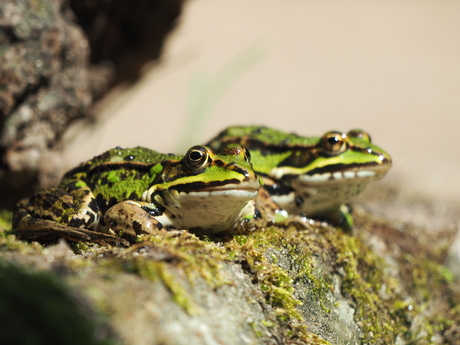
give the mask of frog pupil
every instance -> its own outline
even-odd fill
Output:
[[[329,136],[328,141],[331,146],[332,147],[339,142],[339,138],[337,136],[333,136],[331,137],[330,138]]]
[[[203,156],[202,152],[198,151],[194,151],[190,153],[190,159],[193,161],[197,161],[201,160]]]

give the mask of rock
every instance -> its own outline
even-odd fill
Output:
[[[114,68],[113,78],[108,82],[112,85],[128,80],[133,80],[139,76],[142,68],[147,62],[158,59],[160,55],[167,35],[175,25],[183,4],[185,0],[146,0],[140,1],[108,0],[103,1],[85,0],[70,0],[70,7],[75,15],[76,21],[83,29],[89,41],[91,49],[91,62],[94,70],[100,69]],[[106,90],[96,90],[97,95]]]
[[[37,3],[24,0],[4,0],[0,7],[0,83],[2,87],[0,91],[0,153],[2,157],[2,165],[0,169],[0,197],[2,205],[9,204],[12,200],[28,194],[36,185],[45,186],[55,182],[63,174],[60,156],[60,137],[71,121],[84,116],[92,102],[87,65],[89,55],[88,43],[81,30],[70,20],[69,13],[65,6],[58,0],[41,1]]]
[[[113,344],[115,338],[111,329],[103,320],[99,319],[85,299],[81,298],[78,293],[70,291],[65,285],[54,276],[44,271],[33,271],[21,266],[6,264],[0,261],[0,318],[2,322],[2,332],[0,332],[0,344],[15,344],[19,345],[26,344]]]
[[[2,161],[0,168],[0,207],[11,207],[21,198],[31,194],[34,190],[55,185],[62,175],[61,140],[64,132],[75,119],[88,117],[94,99],[102,97],[112,85],[137,78],[144,64],[159,57],[166,35],[172,28],[180,12],[183,0],[168,1],[160,0],[129,2],[118,0],[105,1],[57,0],[46,0],[35,2],[24,0],[3,0],[0,6],[0,102],[0,157]]]
[[[103,324],[92,322],[94,329],[105,329],[105,340],[127,344],[445,344],[460,344],[460,292],[451,273],[443,266],[447,244],[455,235],[446,224],[450,224],[446,218],[455,215],[444,211],[445,218],[437,222],[433,220],[426,228],[408,221],[402,222],[395,214],[383,217],[372,215],[358,205],[354,205],[355,225],[351,234],[319,222],[295,223],[288,226],[265,228],[246,235],[209,238],[201,238],[185,233],[181,236],[163,231],[154,236],[145,236],[129,248],[79,244],[70,250],[63,241],[56,246],[44,247],[19,241],[7,231],[0,232],[0,260],[16,267],[26,266],[28,274],[47,274],[59,282],[70,296],[80,296],[78,301],[93,311],[96,320],[106,320]],[[365,204],[372,209],[381,196],[389,197],[388,204],[382,199],[381,214],[389,213],[397,200],[400,212],[417,208],[422,200],[402,197],[394,190],[383,189]],[[434,215],[439,211],[439,203],[423,200],[424,209]]]

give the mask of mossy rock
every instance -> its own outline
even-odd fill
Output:
[[[418,344],[460,344],[460,321],[459,295],[453,277],[443,265],[447,245],[456,232],[448,227],[443,227],[433,236],[433,228],[395,221],[388,214],[385,219],[374,215],[355,205],[354,212],[355,225],[352,234],[319,222],[301,223],[295,222],[285,227],[269,227],[249,234],[214,238],[202,238],[186,233],[179,237],[164,231],[155,236],[141,238],[129,248],[79,244],[71,249],[65,242],[47,247],[19,241],[6,230],[0,236],[0,257],[7,262],[25,266],[53,278],[72,297],[78,307],[85,306],[94,311],[92,324],[95,329],[115,330],[104,341],[119,341],[126,344]],[[455,218],[455,208],[438,223],[432,223],[438,227],[449,217]],[[19,295],[30,296],[38,291],[30,283],[29,290]],[[415,204],[402,200],[409,209]],[[375,207],[371,199],[367,206]]]

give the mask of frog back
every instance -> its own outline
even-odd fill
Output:
[[[171,154],[161,154],[153,150],[141,147],[125,149],[117,147],[101,154],[71,170],[65,174],[59,186],[68,191],[73,191],[79,189],[85,189],[92,193],[102,208],[108,207],[113,204],[120,201],[129,199],[134,200],[139,200],[144,192],[153,183],[157,176],[163,170],[163,166],[169,162],[182,159],[181,157]]]
[[[272,169],[303,156],[304,160],[310,156],[312,151],[316,148],[319,142],[319,138],[313,137],[302,137],[294,133],[285,133],[271,128],[260,126],[235,126],[225,129],[220,133],[207,144],[215,150],[218,150],[227,145],[233,143],[241,144],[250,150],[252,163],[255,169],[259,174],[268,175]]]

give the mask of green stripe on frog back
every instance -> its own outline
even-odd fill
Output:
[[[281,147],[291,147],[300,146],[304,148],[311,146],[315,146],[319,141],[319,137],[302,137],[293,133],[286,133],[269,128],[257,126],[250,126],[246,127],[231,127],[220,134],[219,139],[224,142],[231,141],[244,143],[251,148],[258,148],[263,149],[265,146],[268,150],[277,149]]]
[[[260,173],[268,175],[272,169],[277,166],[288,157],[292,154],[289,151],[277,154],[272,154],[266,155],[262,154],[260,150],[250,150],[251,157],[251,161],[253,165],[254,170],[258,173]]]
[[[190,185],[190,186],[199,184],[200,188],[204,188],[217,186],[221,186],[226,184],[237,183],[245,180],[246,177],[241,169],[236,166],[232,169],[230,165],[224,169],[218,166],[210,166],[193,175],[186,175],[182,177],[177,176],[168,176],[169,181],[157,184],[154,187],[155,191],[161,191],[169,189],[182,189],[187,190],[190,188],[181,188]],[[241,164],[245,164],[242,161]]]
[[[289,168],[290,174],[306,174],[319,169],[325,169],[328,171],[344,171],[350,168],[356,168],[360,166],[371,166],[380,165],[383,163],[379,154],[371,155],[366,152],[352,151],[348,151],[345,160],[343,155],[328,157],[321,156],[313,157],[313,160],[304,166],[296,167],[286,163],[285,167]],[[280,164],[280,168],[283,168],[284,164]]]

